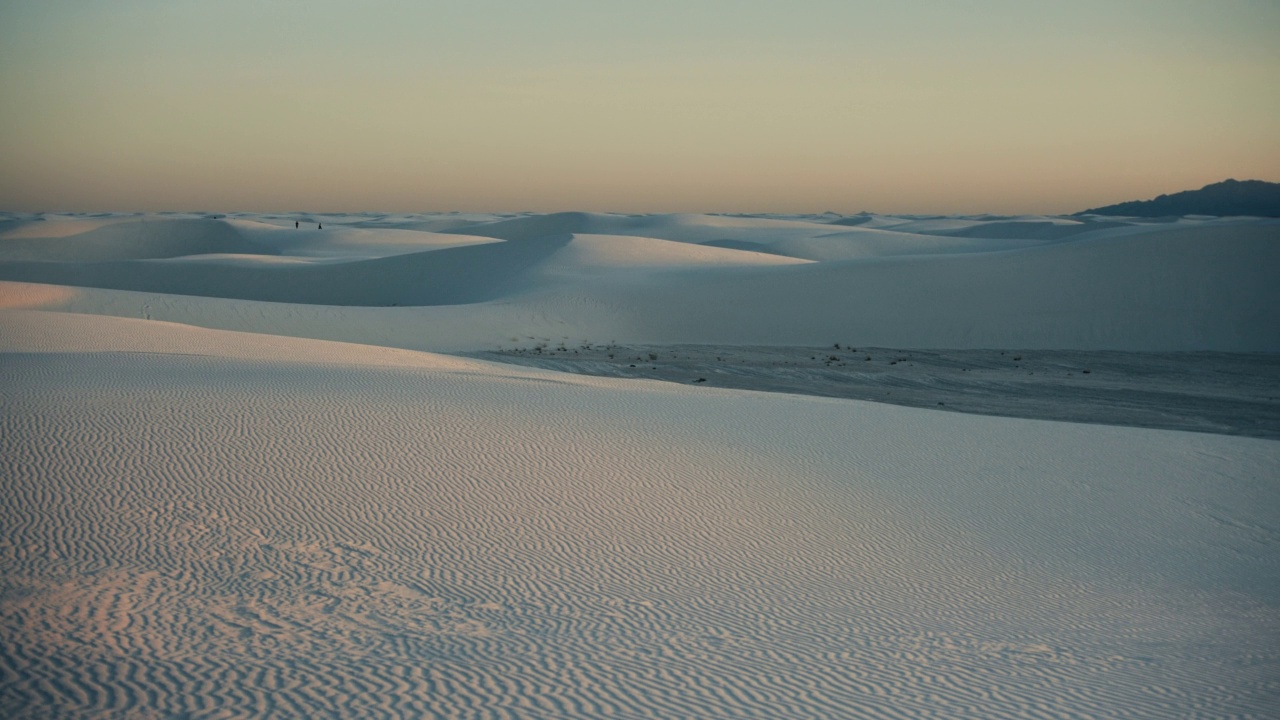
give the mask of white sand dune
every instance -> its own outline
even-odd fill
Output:
[[[513,218],[511,214],[446,213],[426,216],[420,215],[390,215],[373,218],[360,218],[348,224],[353,227],[376,229],[398,229],[442,233],[483,223]]]
[[[8,714],[249,714],[576,717],[910,716],[983,717],[1264,717],[1276,710],[1278,506],[1269,486],[1280,466],[1280,445],[1270,441],[951,415],[851,402],[582,378],[405,352],[386,363],[382,349],[212,332],[137,320],[18,314],[23,331],[5,349],[3,578],[0,701]]]
[[[1048,348],[1059,349],[1280,351],[1279,223],[1256,221],[1143,226],[1086,233],[1018,250],[919,253],[918,235],[906,235],[900,255],[804,264],[788,258],[679,241],[587,235],[541,235],[372,258],[354,239],[324,245],[330,253],[346,245],[352,259],[325,256],[326,262],[254,262],[222,256],[210,261],[0,262],[0,280],[88,288],[45,309],[153,318],[223,329],[265,332],[427,350],[487,350],[526,336],[648,343],[828,345],[834,342],[902,348]],[[317,258],[305,250],[305,231],[269,230],[264,234],[302,237],[285,257]],[[18,286],[0,288],[0,304],[31,306]],[[284,254],[287,243],[263,237],[241,240]],[[729,217],[756,234],[773,225]],[[563,217],[543,228],[564,229]]]
[[[150,219],[104,223],[85,232],[63,235],[67,227],[50,227],[55,236],[23,237],[7,236],[0,240],[0,260],[9,261],[89,263],[171,257],[223,252],[236,253],[273,254],[272,248],[251,241],[233,227],[223,222],[192,219]]]
[[[539,238],[520,242],[486,243],[341,263],[282,263],[208,262],[184,263],[141,261],[88,263],[0,262],[0,274],[25,282],[144,291],[154,293],[224,297],[270,302],[327,305],[437,305],[475,303],[511,292],[510,286],[524,270],[565,244],[569,238]]]
[[[92,218],[47,216],[43,215],[27,216],[0,214],[0,243],[12,239],[65,237],[84,233],[111,224],[132,220],[134,218]]]
[[[0,245],[0,583],[0,715],[7,717],[622,717],[1268,718],[1280,715],[1280,494],[1280,445],[1275,440],[944,413],[856,401],[565,374],[439,354],[549,341],[908,347],[1280,351],[1280,223],[1246,220],[1116,225],[1077,232],[1079,219],[872,217],[860,225],[835,225],[832,218],[567,215],[542,217],[324,216],[325,229],[293,229],[293,216],[199,216],[16,219]],[[802,258],[779,251],[826,243],[863,253]],[[465,220],[470,234],[436,234]]]
[[[348,225],[331,225],[327,230],[310,227],[295,229],[292,223],[277,225],[259,221],[234,219],[225,221],[245,237],[278,253],[291,256],[348,260],[367,259],[447,248],[497,242],[496,239],[402,229],[388,229],[368,230]]]
[[[1086,233],[1099,233],[1119,228],[1137,227],[1133,224],[1117,221],[1074,222],[1045,218],[976,223],[970,226],[940,233],[951,237],[998,238],[1049,240],[1058,240]]]
[[[591,274],[610,269],[628,272],[666,268],[762,266],[784,265],[799,261],[767,255],[649,239],[561,235],[500,242],[485,240],[430,250],[337,262],[307,262],[313,255],[292,256],[231,254],[201,255],[175,259],[114,262],[0,262],[0,273],[17,281],[159,293],[321,305],[462,305],[519,293],[530,288],[529,276],[535,268],[559,275],[575,272]],[[323,242],[328,253],[346,246],[349,252],[367,252],[362,245],[347,239],[339,243]],[[269,234],[291,235],[288,231],[272,230]],[[284,243],[273,243],[273,250],[279,250]]]
[[[1150,350],[1280,350],[1280,284],[1273,281],[1280,266],[1277,225],[1260,224],[1233,228],[1200,227],[1052,245],[1014,252],[893,258],[870,262],[814,264],[769,272],[749,271],[704,276],[695,285],[680,278],[659,279],[641,288],[621,287],[612,298],[654,321],[648,341],[735,344],[829,344],[836,341],[885,347],[1007,348],[1072,348]]]
[[[558,213],[488,222],[454,229],[448,232],[512,240],[563,234],[603,234],[652,238],[767,253],[818,261],[847,260],[879,256],[950,252],[969,252],[1008,249],[1036,244],[1034,238],[995,236],[982,238],[978,241],[864,227],[846,227],[812,220],[678,214],[629,216],[592,213]]]

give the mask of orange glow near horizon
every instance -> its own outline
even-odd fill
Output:
[[[811,2],[783,13],[710,0],[693,10],[661,1],[643,11],[558,0],[531,10],[516,2],[490,1],[425,10],[416,3],[386,2],[378,13],[361,13],[337,2],[174,6],[156,1],[71,10],[39,6],[0,8],[0,210],[476,211],[815,212],[1062,213],[1201,186],[1228,178],[1280,181],[1280,52],[1266,28],[1280,27],[1280,8],[1266,4],[1130,3],[1083,2],[1067,8],[1031,9],[1000,0],[986,0],[966,10],[932,3]]]

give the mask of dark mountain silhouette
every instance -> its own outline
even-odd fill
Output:
[[[1280,217],[1280,184],[1256,180],[1240,181],[1229,179],[1222,182],[1208,185],[1200,189],[1159,196],[1153,200],[1127,202],[1087,210],[1075,214],[1080,215],[1091,214],[1121,216],[1152,217],[1191,215]]]

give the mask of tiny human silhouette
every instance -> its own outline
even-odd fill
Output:
[[[299,227],[299,221],[295,221],[295,229],[298,229]]]
[[[318,229],[323,229],[323,227],[322,223],[318,223]]]

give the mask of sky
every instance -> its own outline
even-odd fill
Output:
[[[1280,3],[1273,0],[914,0],[589,0],[0,0],[0,211],[463,211],[1061,213],[1193,188],[1228,178],[1280,181]]]

